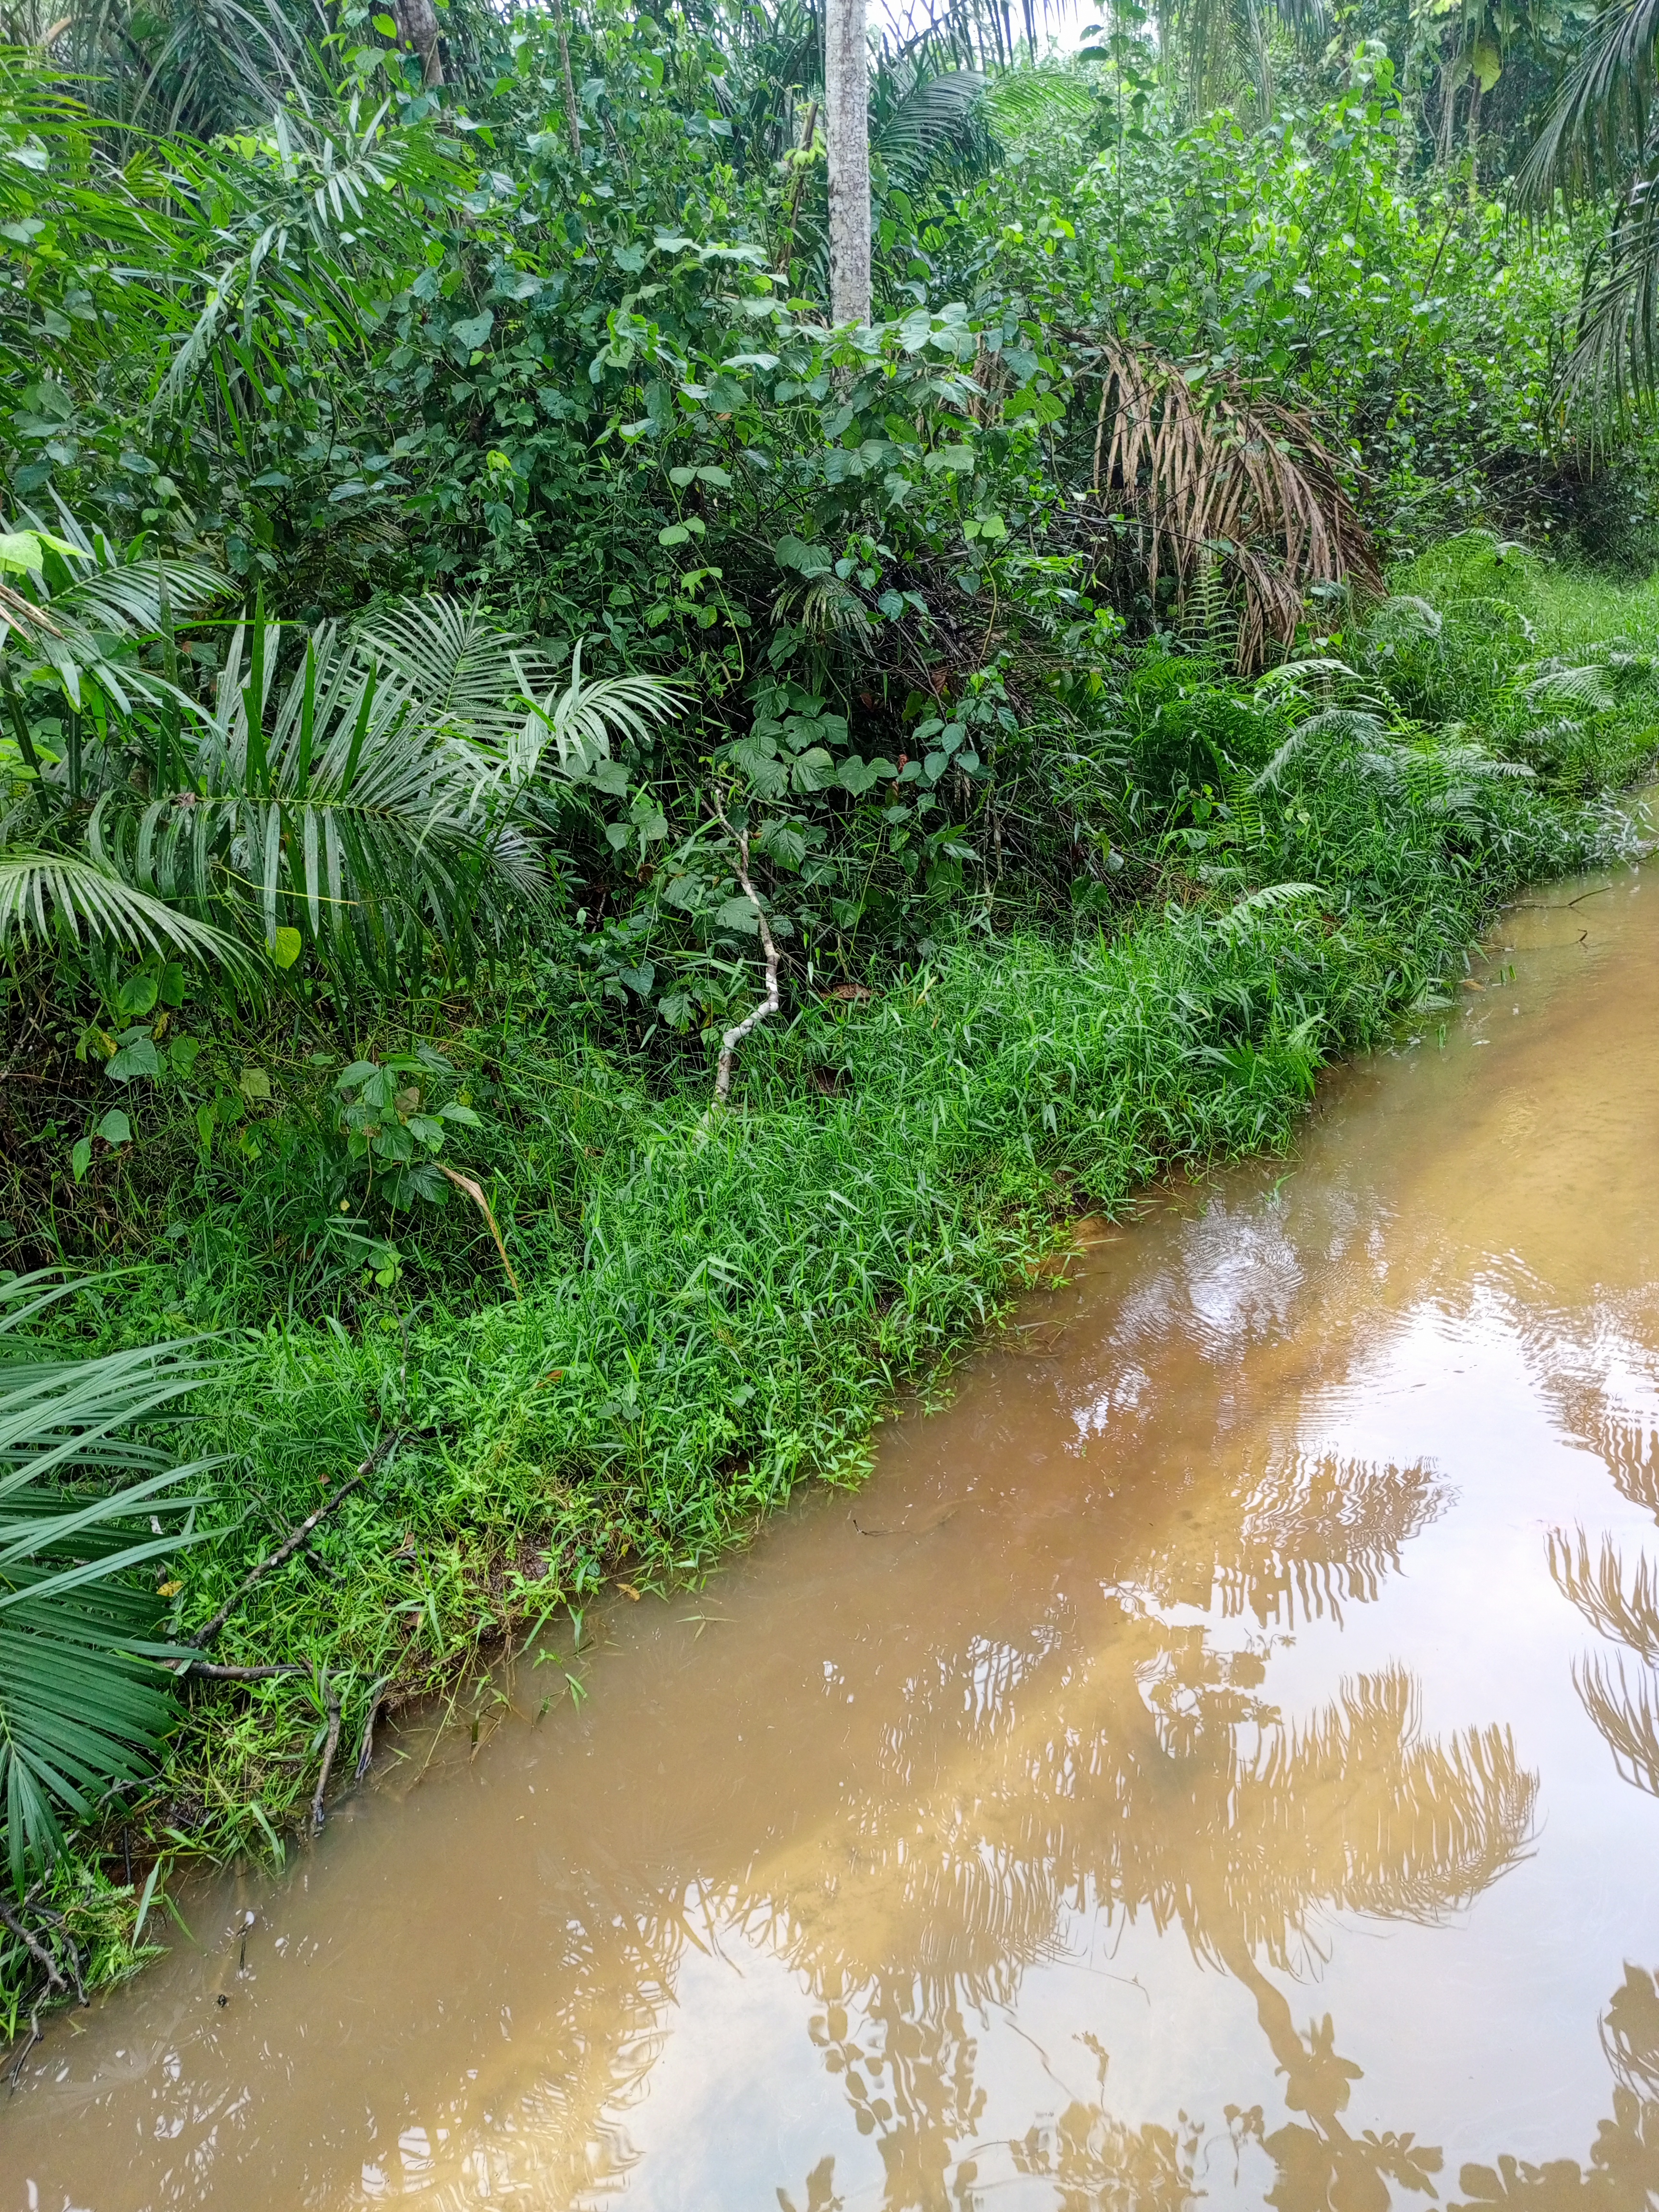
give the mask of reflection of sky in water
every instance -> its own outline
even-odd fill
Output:
[[[1442,2202],[1467,2159],[1584,2160],[1613,2094],[1597,2025],[1630,1960],[1659,1965],[1659,1802],[1620,1779],[1571,1672],[1598,1639],[1549,1571],[1553,1528],[1659,1559],[1650,1429],[1659,1418],[1659,1207],[1647,1175],[1659,1082],[1659,938],[1625,901],[1620,966],[1523,969],[1516,1021],[1484,1052],[1413,1053],[1349,1077],[1293,1160],[1161,1202],[969,1376],[950,1411],[890,1437],[875,1482],[850,1508],[820,1498],[696,1599],[622,1616],[584,1707],[440,1767],[401,1807],[362,1801],[261,1906],[272,1942],[246,1985],[210,1934],[47,2052],[46,2077],[8,2112],[6,2171],[44,2177],[32,2197],[0,2180],[0,2208],[343,2207],[417,2197],[434,2206],[757,2207],[1164,2207],[1191,2194],[1295,2212],[1423,2203],[1395,2136],[1443,2148]],[[1586,1023],[1642,1046],[1598,1061]]]

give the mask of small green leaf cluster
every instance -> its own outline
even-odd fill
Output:
[[[338,1103],[335,1127],[343,1139],[345,1159],[363,1172],[362,1203],[377,1195],[392,1211],[408,1207],[417,1199],[439,1206],[447,1202],[450,1188],[435,1160],[445,1142],[447,1125],[480,1128],[481,1118],[471,1105],[457,1098],[430,1108],[424,1086],[435,1076],[453,1075],[453,1065],[429,1047],[413,1055],[391,1055],[382,1061],[356,1060],[345,1066],[333,1079]],[[351,1211],[352,1197],[344,1195],[337,1202],[341,1212]]]

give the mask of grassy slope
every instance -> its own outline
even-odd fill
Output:
[[[654,1100],[599,1055],[552,1048],[530,1027],[489,1040],[537,1133],[524,1155],[547,1187],[522,1298],[461,1312],[386,1297],[358,1331],[270,1323],[204,1419],[216,1444],[246,1455],[222,1542],[184,1558],[176,1620],[186,1635],[392,1424],[417,1431],[322,1528],[315,1549],[264,1583],[219,1644],[222,1662],[306,1661],[312,1677],[198,1692],[154,1797],[132,1811],[131,1837],[146,1858],[158,1850],[277,1848],[309,1804],[329,1686],[343,1702],[343,1776],[374,1702],[465,1686],[502,1636],[575,1610],[619,1567],[637,1582],[694,1575],[804,1475],[855,1480],[874,1424],[902,1384],[934,1375],[1018,1285],[1069,1215],[1115,1209],[1157,1170],[1286,1141],[1322,1060],[1365,1046],[1454,963],[1493,903],[1525,878],[1582,864],[1603,848],[1599,818],[1518,784],[1493,785],[1480,837],[1434,805],[1328,767],[1286,777],[1247,855],[1253,882],[1316,884],[1320,895],[1246,908],[1150,912],[1112,940],[965,942],[869,1004],[811,1005],[745,1047],[740,1109],[710,1123],[703,1094]],[[1659,583],[1630,590],[1560,577],[1523,587],[1538,653],[1615,634],[1659,641]],[[67,1869],[59,1880],[110,1973],[123,1966],[131,1894]],[[1600,730],[1597,768],[1628,775],[1652,741],[1631,714]],[[173,1296],[163,1269],[132,1281],[119,1325],[140,1331]],[[20,1960],[0,1951],[0,1986],[16,1997]]]

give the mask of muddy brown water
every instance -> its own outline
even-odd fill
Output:
[[[613,1602],[590,1621],[584,1702],[568,1692],[568,1629],[515,1672],[473,1748],[465,1729],[404,1736],[288,1873],[198,1890],[167,1960],[50,2035],[0,2115],[0,2212],[356,2209],[404,2197],[447,2209],[1164,2209],[1196,2201],[1346,2212],[1449,2201],[1636,2208],[1659,2192],[1659,873],[1549,890],[1504,919],[1456,1006],[1328,1085],[1292,1158],[1156,1194],[1133,1224],[1100,1232],[1065,1288],[1037,1293],[964,1372],[949,1408],[890,1428],[860,1495],[810,1494],[695,1597]]]

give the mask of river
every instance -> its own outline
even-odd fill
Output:
[[[0,2212],[349,2211],[400,2197],[456,2208],[1120,2212],[1207,2203],[1342,2212],[1446,2201],[1638,2208],[1659,2197],[1659,876],[1629,872],[1537,893],[1502,918],[1464,985],[1382,1054],[1328,1079],[1292,1156],[1152,1193],[1134,1221],[1087,1230],[1068,1280],[1034,1294],[962,1372],[947,1407],[894,1422],[860,1493],[807,1492],[696,1595],[608,1603],[501,1678],[466,1726],[408,1730],[283,1875],[224,1878],[185,1893],[191,1936],[133,1986],[52,2025],[0,2116]]]

